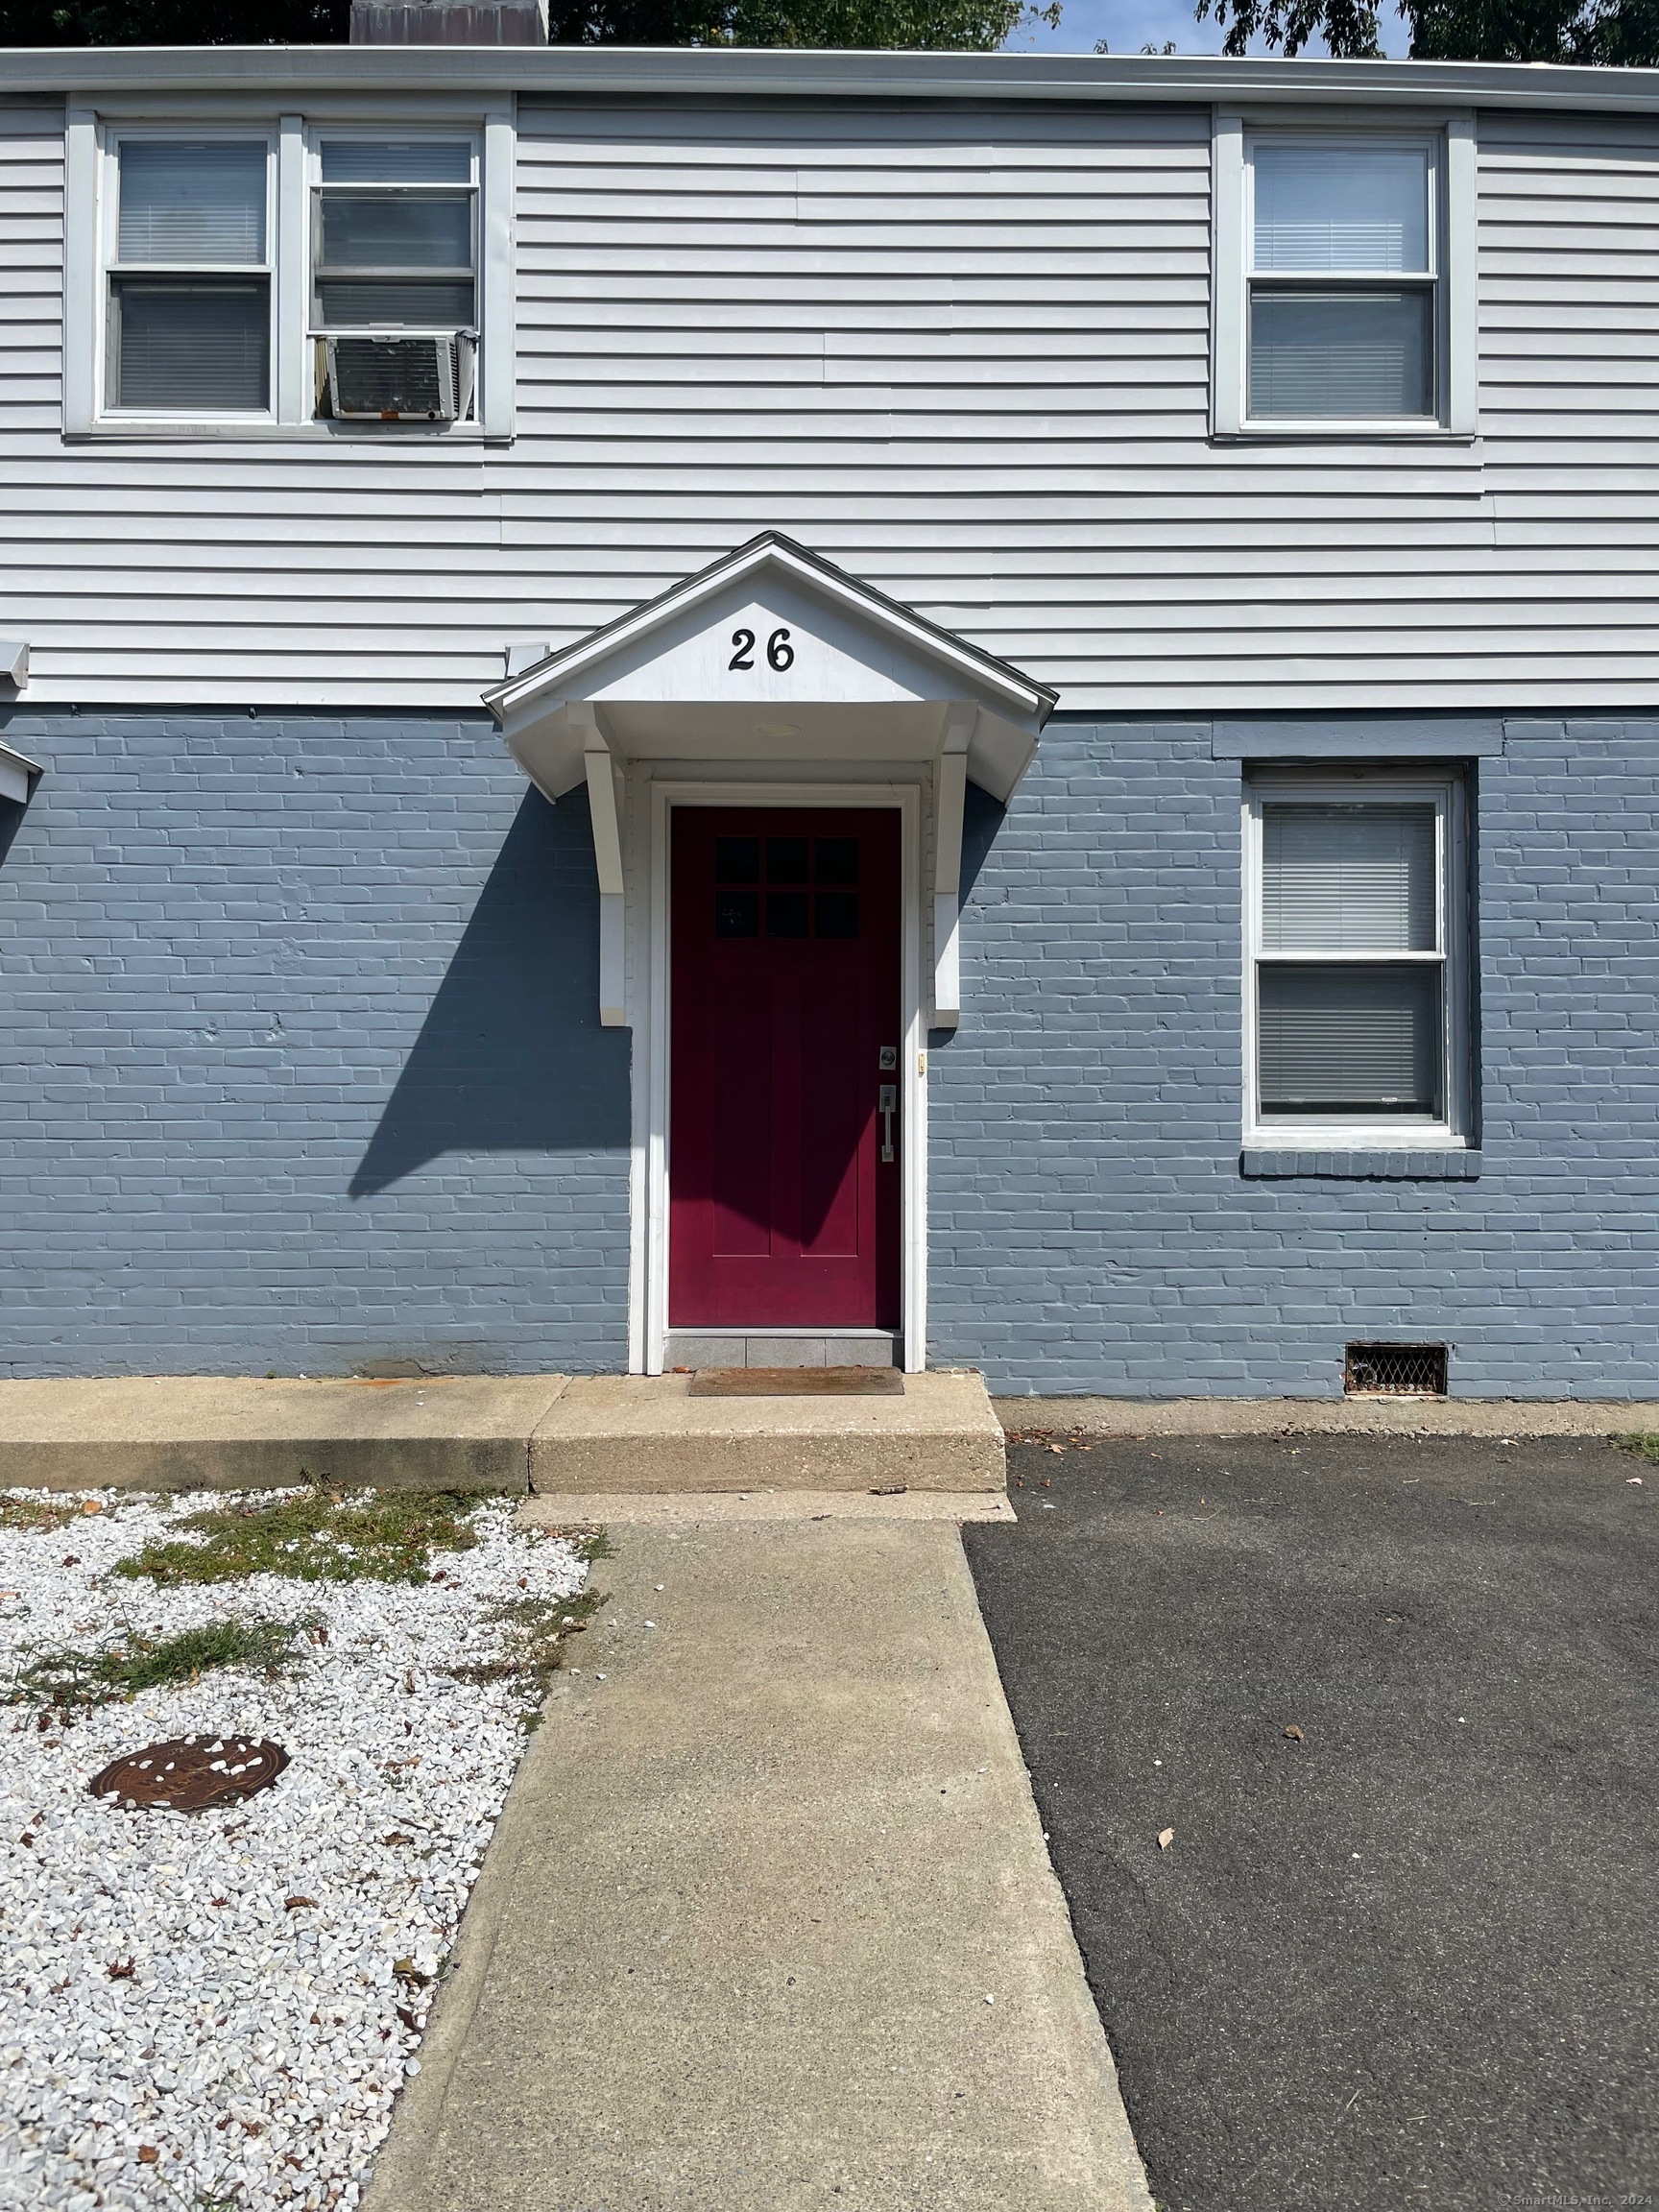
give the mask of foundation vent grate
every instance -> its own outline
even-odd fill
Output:
[[[1447,1349],[1444,1345],[1351,1343],[1345,1348],[1344,1393],[1364,1396],[1445,1396],[1447,1392]]]

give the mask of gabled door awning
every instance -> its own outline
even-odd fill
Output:
[[[956,917],[964,787],[970,778],[1005,803],[1026,771],[1058,694],[776,532],[767,532],[656,598],[488,689],[483,696],[526,775],[552,801],[586,781],[589,795],[602,898],[601,1019],[621,1022],[623,878],[614,768],[623,761],[934,763],[935,1020],[956,1021]]]

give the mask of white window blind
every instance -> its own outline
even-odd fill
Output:
[[[267,149],[263,142],[141,140],[123,141],[120,153],[118,258],[121,263],[145,262],[193,266],[232,264],[262,265],[265,259]]]
[[[1437,155],[1431,142],[1334,144],[1260,136],[1251,145],[1246,404],[1252,420],[1391,421],[1431,420],[1437,411],[1438,251],[1435,231]]]
[[[1299,966],[1262,966],[1260,1003],[1260,1093],[1262,1111],[1437,1116],[1439,1110],[1441,1044],[1440,977],[1437,970]]]
[[[267,218],[269,147],[266,141],[133,137],[120,140],[116,159],[117,204],[115,260],[108,277],[108,394],[110,406],[146,413],[264,412],[270,407],[271,355]]]
[[[268,404],[270,377],[270,317],[267,285],[257,280],[229,283],[116,277],[112,285],[111,378],[116,405],[149,411],[260,410]]]
[[[1249,402],[1252,417],[1299,420],[1414,418],[1430,416],[1433,408],[1432,299],[1421,292],[1346,294],[1338,297],[1289,291],[1258,293],[1252,301]]]
[[[1267,804],[1262,806],[1262,942],[1267,951],[1433,951],[1436,941],[1436,813],[1431,805],[1345,806]]]
[[[1255,270],[1305,274],[1428,274],[1431,269],[1429,233],[1430,153],[1427,147],[1318,146],[1262,140],[1255,151]]]

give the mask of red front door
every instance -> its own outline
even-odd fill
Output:
[[[673,814],[669,1315],[671,1327],[896,1328],[899,1319],[900,839],[898,813],[886,810],[720,809],[684,806]]]

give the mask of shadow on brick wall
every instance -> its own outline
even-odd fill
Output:
[[[440,1156],[454,1153],[564,1153],[625,1149],[629,1142],[629,1033],[598,1025],[597,896],[587,805],[576,796],[556,809],[533,790],[522,802],[377,1126],[349,1187],[352,1197],[371,1196]]]

